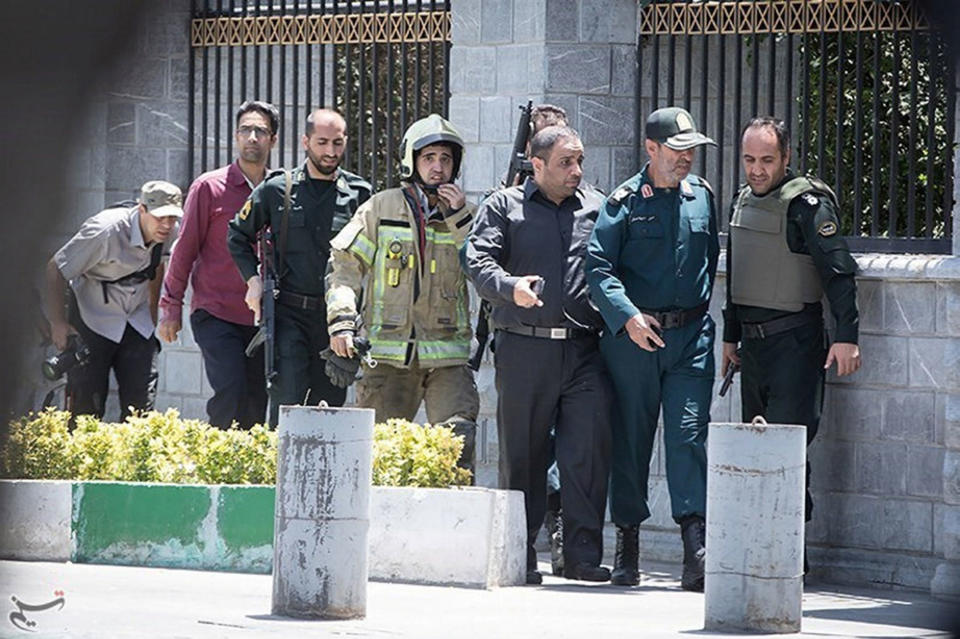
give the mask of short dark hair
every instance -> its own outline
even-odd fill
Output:
[[[338,110],[331,108],[318,108],[310,111],[306,119],[304,132],[307,137],[311,136],[314,130],[314,126],[316,118],[319,114],[334,115],[340,119],[344,124],[344,128],[346,128],[346,121],[343,115]]]
[[[279,111],[275,106],[267,102],[255,100],[253,101],[244,101],[239,107],[236,114],[236,126],[239,126],[239,122],[242,116],[251,112],[258,112],[268,119],[269,124],[272,135],[276,135],[279,128]]]
[[[790,144],[790,133],[784,121],[770,116],[758,116],[750,119],[742,129],[740,138],[742,142],[743,137],[747,131],[752,128],[767,128],[773,131],[777,138],[779,149],[782,157],[786,157]]]
[[[530,157],[537,157],[546,161],[549,153],[558,141],[562,139],[572,139],[579,140],[580,136],[576,131],[568,126],[553,125],[545,127],[536,133],[530,142]]]
[[[567,115],[566,111],[561,107],[550,104],[540,104],[533,107],[531,111],[531,123],[533,134],[548,126],[564,125],[568,124]]]

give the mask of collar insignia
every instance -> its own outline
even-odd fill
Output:
[[[649,198],[653,196],[653,190],[649,183],[644,183],[641,188],[641,194],[645,199]]]

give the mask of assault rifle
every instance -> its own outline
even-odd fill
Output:
[[[257,348],[262,344],[264,345],[264,366],[267,391],[271,390],[276,376],[275,362],[276,299],[279,294],[279,290],[272,255],[272,247],[270,241],[271,234],[269,228],[264,228],[260,235],[259,243],[261,262],[261,277],[263,288],[259,326],[258,331],[245,349],[246,357],[253,357]]]
[[[521,114],[516,133],[513,148],[511,152],[510,161],[503,185],[505,187],[510,187],[522,182],[529,176],[533,174],[532,162],[526,156],[527,146],[532,130],[531,121],[532,101],[528,101],[526,105],[520,107]],[[489,339],[490,328],[489,321],[492,308],[490,302],[481,299],[475,332],[476,346],[467,362],[469,367],[475,371],[479,370],[480,364]]]

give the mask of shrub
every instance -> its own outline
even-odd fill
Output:
[[[440,426],[418,425],[401,419],[391,419],[375,426],[373,464],[373,481],[374,485],[397,486],[440,487],[469,484],[471,475],[469,471],[455,466],[463,448],[463,438],[454,434],[452,428]]]
[[[248,431],[235,429],[220,430],[198,420],[182,419],[174,408],[162,413],[154,411],[131,415],[124,423],[104,423],[90,416],[78,416],[73,431],[69,430],[70,412],[49,409],[12,421],[7,445],[0,451],[0,476],[9,478],[99,480],[215,484],[274,484],[276,479],[277,433],[266,426],[256,425]],[[422,426],[401,420],[376,425],[374,438],[373,483],[378,485],[442,487],[469,483],[471,473],[455,466],[462,447],[462,437],[455,436],[451,428]]]

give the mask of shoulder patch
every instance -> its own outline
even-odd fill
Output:
[[[813,193],[807,193],[800,197],[809,205],[814,207],[819,205],[819,199]]]
[[[616,206],[618,206],[635,191],[631,187],[623,186],[618,189],[608,198],[608,202]]]
[[[238,213],[239,220],[246,220],[249,215],[252,205],[251,199],[247,199],[242,207]]]
[[[838,229],[837,225],[834,221],[830,220],[825,220],[818,225],[817,232],[821,237],[830,237],[836,234]]]

